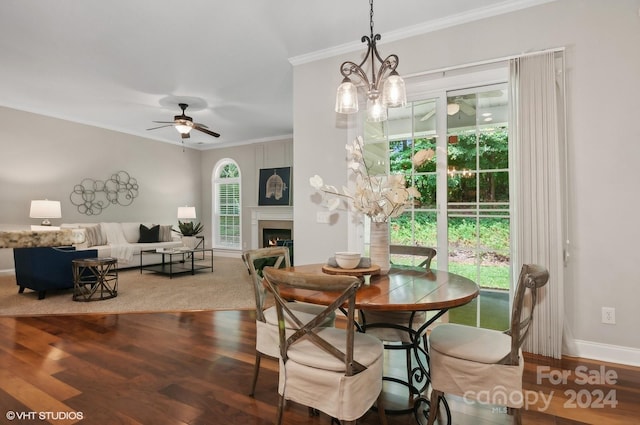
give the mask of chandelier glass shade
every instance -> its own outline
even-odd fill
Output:
[[[357,87],[351,79],[353,77],[361,81],[367,90],[367,119],[374,122],[378,122],[387,120],[387,107],[401,107],[406,105],[406,93],[404,80],[395,72],[399,61],[397,55],[392,54],[383,59],[379,53],[376,44],[381,38],[380,34],[374,34],[373,25],[373,0],[370,0],[370,36],[362,36],[361,41],[367,43],[368,50],[360,65],[348,60],[341,64],[340,71],[344,78],[338,88],[336,99],[335,111],[339,113],[348,114],[359,112]],[[362,66],[370,60],[371,75],[368,77]]]

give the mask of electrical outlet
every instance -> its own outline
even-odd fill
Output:
[[[330,212],[323,211],[319,211],[318,213],[317,211],[317,223],[328,224],[330,223]]]
[[[602,311],[601,309],[602,315],[602,323],[607,324],[615,324],[615,308],[611,307],[602,307]]]

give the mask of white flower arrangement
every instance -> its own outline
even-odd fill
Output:
[[[365,162],[363,152],[363,139],[359,135],[352,144],[345,145],[348,153],[348,166],[355,176],[355,192],[350,191],[347,187],[343,187],[341,192],[333,185],[325,185],[323,180],[318,174],[310,178],[310,185],[317,190],[330,197],[327,201],[328,210],[336,210],[344,201],[355,210],[369,217],[373,222],[387,222],[391,218],[397,217],[403,213],[407,206],[411,205],[414,199],[421,196],[418,190],[414,187],[406,187],[405,178],[400,174],[373,176],[369,174],[369,167]],[[413,162],[416,167],[435,156],[432,149],[420,151],[414,155]]]

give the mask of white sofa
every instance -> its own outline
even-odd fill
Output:
[[[141,224],[150,230],[156,224],[148,223],[131,222],[113,223],[103,222],[99,223],[75,223],[61,224],[61,228],[77,229],[84,236],[80,238],[84,242],[74,244],[76,250],[91,249],[97,249],[99,257],[113,257],[118,259],[118,268],[140,267],[141,250],[154,250],[160,248],[175,248],[183,246],[180,236],[171,230],[171,225],[159,225],[158,239],[147,242],[140,242],[141,233],[140,228]],[[161,263],[162,259],[161,254],[155,253],[153,254],[145,254],[142,258],[144,265]],[[144,236],[149,240],[150,233],[143,230]]]

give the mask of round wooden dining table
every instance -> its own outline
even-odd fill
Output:
[[[449,272],[437,270],[428,270],[421,268],[393,266],[387,275],[380,274],[368,276],[363,276],[365,282],[358,290],[356,297],[356,308],[365,310],[394,311],[439,311],[446,310],[466,304],[478,296],[479,289],[476,283],[465,277]],[[328,305],[335,299],[335,295],[329,292],[283,289],[282,294],[285,298],[305,302],[323,305]],[[289,270],[302,273],[324,273],[322,264],[291,266]],[[352,273],[359,276],[358,269],[354,269]]]
[[[422,384],[418,389],[412,382],[403,383],[411,389],[411,408],[419,424],[428,416],[428,410],[421,407],[429,404],[428,398],[422,393],[428,385],[428,356],[427,347],[420,346],[421,335],[425,335],[427,328],[451,308],[462,306],[468,303],[479,295],[479,286],[470,279],[451,272],[393,265],[387,275],[377,274],[369,275],[356,269],[342,273],[361,277],[365,281],[356,294],[356,308],[360,310],[397,311],[409,312],[426,311],[433,312],[412,338],[416,358],[420,367],[420,373],[417,374]],[[282,287],[280,291],[282,297],[286,299],[323,305],[329,305],[336,298],[337,294],[329,292],[294,289]],[[303,273],[319,274],[326,273],[326,266],[322,264],[291,266],[288,270]],[[442,399],[447,416],[450,424],[450,412],[446,400]],[[408,409],[385,409],[389,413],[406,412]],[[425,358],[426,362],[421,362],[419,358]],[[398,382],[397,378],[392,380]]]

